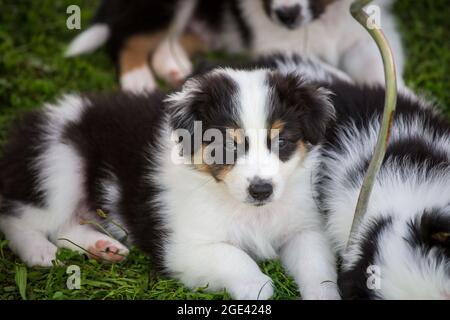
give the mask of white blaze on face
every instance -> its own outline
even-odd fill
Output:
[[[273,185],[273,194],[266,202],[279,199],[284,189],[285,181],[297,165],[299,156],[296,152],[290,161],[284,162],[281,161],[276,153],[270,151],[268,145],[269,127],[268,118],[269,112],[268,107],[270,95],[270,89],[266,81],[267,71],[261,70],[251,72],[233,71],[228,70],[229,74],[238,85],[239,89],[237,100],[240,123],[247,137],[248,145],[248,150],[244,156],[239,157],[232,169],[224,178],[224,182],[231,194],[237,199],[242,202],[252,202],[248,189],[251,183],[258,180],[263,180]]]

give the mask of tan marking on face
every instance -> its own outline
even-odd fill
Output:
[[[245,142],[245,135],[244,130],[240,129],[228,128],[230,129],[226,129],[226,133],[238,144],[241,144]]]
[[[309,149],[306,144],[302,141],[301,140],[297,142],[297,152],[299,153],[300,157],[300,162],[302,165],[309,151]]]
[[[201,172],[205,173],[214,177],[218,181],[223,180],[233,167],[232,165],[222,164],[207,164],[204,160],[208,157],[207,150],[207,144],[202,144],[198,151],[192,156],[192,162],[195,169]]]
[[[121,76],[135,69],[140,68],[148,64],[149,55],[157,46],[162,40],[164,36],[164,32],[160,32],[149,35],[138,35],[130,37],[126,42],[119,55],[120,72]]]
[[[284,122],[280,120],[275,120],[270,129],[269,135],[270,133],[270,139],[273,139],[280,134],[280,133],[284,128],[285,124]]]
[[[215,173],[216,180],[217,179],[222,181],[223,180],[224,180],[228,173],[232,170],[233,166],[231,165],[220,165],[219,164],[220,168],[216,168]]]
[[[441,243],[445,243],[449,241],[450,239],[450,233],[446,232],[440,232],[433,234],[432,237],[435,240]]]

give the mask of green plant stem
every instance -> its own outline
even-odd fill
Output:
[[[397,97],[397,89],[396,70],[391,48],[383,32],[378,28],[369,28],[368,25],[369,16],[362,9],[373,0],[357,0],[351,6],[350,11],[352,15],[369,33],[377,44],[383,60],[386,88],[384,110],[377,143],[369,166],[364,178],[357,204],[348,242],[349,243],[352,235],[361,220],[366,213],[370,196],[375,182],[375,178],[380,170],[386,151],[392,127],[394,112],[396,107]]]

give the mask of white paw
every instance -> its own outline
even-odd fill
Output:
[[[328,282],[320,285],[320,286],[310,290],[306,289],[307,290],[301,290],[302,299],[305,300],[341,300],[341,296],[340,295],[336,284],[329,282]]]
[[[239,282],[241,283],[236,283],[229,288],[227,288],[233,298],[237,300],[266,300],[272,297],[274,292],[273,283],[270,277],[264,275],[257,279],[250,279]]]
[[[152,60],[152,66],[157,76],[173,86],[179,86],[192,72],[192,64],[186,53],[179,43],[175,41],[171,42],[168,40],[162,42],[153,55]]]
[[[92,258],[100,260],[105,260],[111,262],[118,262],[122,261],[126,258],[130,251],[123,245],[117,241],[113,239],[109,238],[104,239],[100,239],[96,241],[93,245],[89,246],[88,251],[92,254],[88,255]]]
[[[134,69],[124,74],[120,78],[120,85],[123,90],[135,93],[143,93],[150,92],[154,91],[157,87],[156,82],[148,66],[144,66],[139,68]]]
[[[49,242],[47,243],[41,243],[34,246],[30,246],[26,251],[19,254],[20,258],[22,259],[24,263],[31,267],[34,266],[49,267],[53,266],[52,261],[56,259],[57,247]]]

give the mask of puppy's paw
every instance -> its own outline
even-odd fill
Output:
[[[148,66],[142,66],[142,67],[134,69],[128,72],[121,75],[120,80],[121,88],[125,91],[127,91],[139,94],[139,93],[143,93],[152,92],[156,90],[157,86],[156,82],[151,71]]]
[[[90,253],[90,257],[96,259],[102,259],[111,262],[119,262],[124,260],[129,253],[128,249],[116,240],[107,238],[109,239],[101,239],[96,241],[94,245],[89,247],[88,249]]]
[[[274,290],[273,283],[270,277],[265,275],[261,275],[260,277],[253,279],[245,279],[239,283],[235,283],[231,288],[227,288],[233,298],[239,300],[266,300],[272,297]]]
[[[192,64],[183,48],[176,42],[163,41],[152,57],[152,66],[157,76],[173,86],[179,86],[192,72]]]
[[[301,292],[303,300],[341,300],[341,298],[337,285],[334,283],[328,282],[324,282],[326,283],[323,283],[319,286],[313,289],[311,289],[301,290]]]
[[[52,261],[56,259],[57,247],[49,242],[45,243],[43,242],[36,245],[30,245],[26,252],[22,252],[19,257],[30,267],[34,266],[49,267],[53,266]]]

